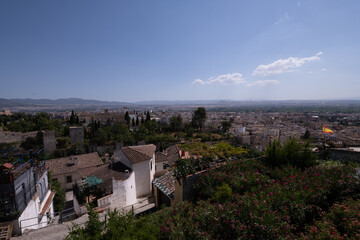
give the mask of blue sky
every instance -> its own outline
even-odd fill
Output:
[[[74,97],[90,99],[121,101],[166,100],[211,100],[222,99],[245,100],[332,99],[360,97],[360,1],[316,0],[273,0],[223,1],[197,0],[171,1],[144,0],[114,1],[67,0],[57,1],[44,0],[22,1],[0,1],[0,98],[48,98],[52,99]]]

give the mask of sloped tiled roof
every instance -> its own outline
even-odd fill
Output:
[[[156,152],[156,156],[155,159],[156,163],[163,162],[167,161],[167,154],[163,152]]]
[[[91,167],[79,170],[78,172],[79,172],[82,178],[86,178],[91,176],[95,176],[104,181],[100,184],[96,187],[106,189],[107,192],[112,192],[112,177],[116,180],[125,180],[126,178],[125,170],[129,170],[130,174],[131,172],[132,171],[122,164],[122,163],[118,162],[113,164],[113,169],[111,169],[111,165],[110,164],[106,164],[99,166],[95,167]]]
[[[137,163],[150,160],[155,152],[156,148],[156,146],[152,144],[148,144],[150,145],[133,146],[123,147],[122,150],[124,153],[130,160],[133,164],[136,163]]]
[[[77,171],[85,168],[92,167],[100,165],[103,165],[103,163],[99,156],[97,152],[93,152],[95,153],[90,153],[86,154],[76,155],[68,157],[53,159],[46,161],[46,163],[49,168],[49,169],[53,175],[55,175],[67,173]],[[75,163],[75,158],[77,158],[77,164],[73,164]]]
[[[44,215],[45,213],[48,209],[52,202],[53,198],[55,194],[55,191],[52,191],[48,197],[40,213],[40,215]]]
[[[159,189],[167,196],[171,199],[175,198],[174,197],[175,189],[175,183],[176,179],[174,175],[174,171],[171,171],[167,173],[160,177],[155,179],[153,182],[155,186]]]
[[[180,158],[178,146],[174,145],[167,148],[166,148],[164,152],[157,152],[156,154],[156,158],[155,158],[157,163],[159,162],[163,162],[167,161],[171,167],[172,166],[176,164],[174,163]]]

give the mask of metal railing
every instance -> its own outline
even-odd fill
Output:
[[[33,230],[55,225],[71,220],[77,215],[74,208],[68,208],[61,212],[56,212],[52,214],[41,215],[37,217],[34,217],[20,220],[19,223],[21,233],[27,229],[33,229]],[[152,198],[148,198],[139,202],[117,209],[117,211],[122,212],[127,212],[131,211],[135,214],[139,214],[140,213],[135,213],[137,209],[140,209],[148,205],[145,205],[141,206],[144,202],[148,201]],[[82,226],[86,224],[88,220],[85,221],[80,223],[75,224],[78,226]],[[104,212],[101,218],[106,220],[107,216],[107,212]],[[25,223],[28,221],[34,221],[32,220],[36,219],[37,223],[27,224]],[[46,217],[47,215],[47,222],[41,221],[45,215]],[[140,207],[136,209],[135,205],[140,205]],[[152,204],[149,201],[149,205]]]
[[[19,226],[21,231],[21,233],[27,229],[40,229],[49,226],[63,223],[65,221],[73,219],[76,215],[75,211],[74,213],[74,208],[70,208],[60,212],[55,212],[52,214],[40,215],[36,217],[29,218],[20,220],[19,222]],[[37,222],[37,223],[26,224],[26,222],[34,220],[38,221]],[[42,221],[42,220],[44,216],[48,217],[46,222]]]

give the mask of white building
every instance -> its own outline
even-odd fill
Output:
[[[71,190],[76,180],[82,179],[81,175],[79,171],[86,168],[99,166],[104,164],[103,163],[99,156],[97,152],[92,153],[84,154],[60,158],[48,160],[47,163],[53,179],[57,179],[65,190]]]
[[[155,170],[155,154],[156,146],[152,144],[147,145],[135,146],[123,147],[121,150],[114,153],[114,162],[120,162],[131,169],[135,175],[136,191],[136,196],[137,198],[151,194],[152,194],[152,182],[154,178]]]
[[[0,166],[1,172],[0,199],[4,204],[1,214],[2,218],[6,216],[5,221],[12,225],[14,234],[22,234],[25,230],[32,229],[36,229],[47,226],[54,216],[53,199],[55,193],[50,190],[48,179],[48,173],[46,167],[45,161],[35,161],[31,158],[28,162],[14,165],[9,163],[6,163]],[[14,211],[20,214],[18,215],[13,215]]]
[[[98,207],[114,209],[115,208],[120,209],[134,204],[137,202],[136,193],[135,175],[133,171],[124,165],[121,162],[106,164],[100,166],[87,168],[78,171],[83,179],[77,181],[77,185],[86,185],[91,187],[88,181],[89,178],[96,178],[102,182],[96,185],[96,189],[102,192],[105,196],[99,199],[97,199]],[[74,197],[74,207],[76,212],[80,215],[86,212],[86,208],[80,206],[78,201]]]

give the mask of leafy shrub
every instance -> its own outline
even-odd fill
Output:
[[[303,145],[299,143],[296,139],[290,139],[283,145],[277,140],[270,144],[266,150],[265,155],[266,153],[265,162],[273,167],[278,167],[283,166],[290,165],[304,169],[307,167],[314,166],[316,162],[315,163],[316,158],[315,154],[311,152],[310,146],[308,141]]]
[[[330,209],[328,213],[324,214],[321,219],[315,222],[313,226],[308,226],[306,235],[302,235],[304,239],[329,239],[333,238],[340,239],[360,239],[360,200],[349,199],[340,204],[334,204]]]
[[[135,219],[130,216],[126,217],[115,215],[110,218],[101,236],[105,239],[205,239],[280,239],[313,238],[328,239],[328,230],[336,237],[358,238],[360,203],[347,202],[348,198],[360,199],[360,183],[356,175],[356,170],[350,166],[334,167],[311,167],[304,170],[291,166],[284,166],[280,168],[269,167],[257,160],[237,160],[202,174],[195,187],[199,193],[198,200],[194,202],[183,202],[150,215]],[[344,218],[351,221],[345,222]]]
[[[62,212],[66,205],[66,193],[64,189],[61,186],[60,182],[56,179],[52,179],[52,175],[50,171],[48,173],[48,182],[49,182],[51,186],[51,190],[55,191],[55,195],[53,200],[55,213],[56,212]]]
[[[185,178],[189,175],[195,173],[195,167],[192,161],[192,159],[180,159],[176,161],[175,170],[174,168],[174,173],[177,179]]]
[[[217,189],[212,199],[212,200],[217,202],[222,203],[226,202],[232,199],[232,191],[228,184],[224,183],[221,186],[217,187]]]

